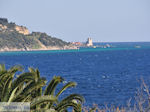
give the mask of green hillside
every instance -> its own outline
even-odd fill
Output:
[[[49,49],[50,51],[53,47],[53,49],[70,49],[75,47],[71,44],[60,39],[52,37],[46,34],[47,33],[35,32],[29,33],[28,29],[27,28],[23,26],[19,26],[14,23],[9,23],[7,19],[3,18],[0,18],[0,51],[5,51],[14,50],[18,49],[16,50],[39,50],[37,49],[47,50]]]

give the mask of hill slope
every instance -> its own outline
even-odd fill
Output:
[[[23,26],[19,26],[14,23],[10,22],[10,24],[7,19],[3,18],[0,18],[0,51],[17,51],[34,50],[48,50],[65,49],[76,49],[76,47],[71,44],[60,39],[56,38],[50,36],[45,33],[38,32],[34,32],[30,33],[27,28]]]

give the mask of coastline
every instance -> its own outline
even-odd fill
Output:
[[[55,50],[73,50],[80,49],[78,47],[74,46],[66,46],[62,47],[54,46],[50,46],[48,47],[44,48],[46,47],[42,48],[35,49],[27,48],[20,48],[22,49],[14,48],[9,48],[7,47],[0,49],[0,53],[7,52],[13,52],[26,51],[42,51]]]

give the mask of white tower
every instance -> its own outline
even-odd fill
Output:
[[[86,46],[93,46],[93,43],[91,38],[88,38],[86,44]]]

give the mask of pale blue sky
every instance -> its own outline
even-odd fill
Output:
[[[87,37],[91,37],[94,41],[105,42],[123,41],[121,42],[129,41],[150,41],[150,0],[0,0],[0,17],[5,17],[19,25],[24,25],[29,28],[30,31],[38,31],[45,32],[50,35],[56,37],[60,38],[67,41],[85,41]]]

